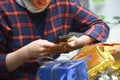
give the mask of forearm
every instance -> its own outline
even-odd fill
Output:
[[[23,47],[13,52],[8,54],[6,58],[6,65],[8,69],[9,73],[10,72],[14,70],[24,63],[25,62],[30,59],[35,59],[44,55],[49,55],[50,52],[45,52],[43,51],[47,48],[45,47],[49,47],[54,46],[54,43],[52,43],[46,40],[39,39],[35,41],[34,41]]]
[[[97,42],[97,39],[94,38],[90,36],[86,35],[81,35],[83,36],[79,37],[80,41],[81,39],[82,41],[83,46],[89,44],[91,44]]]
[[[28,55],[26,54],[27,52],[23,50],[25,49],[20,49],[18,50],[17,50],[13,52],[8,54],[6,58],[6,66],[8,70],[8,72],[10,72],[14,70],[24,63],[25,61],[29,59]]]

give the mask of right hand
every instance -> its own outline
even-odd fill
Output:
[[[37,58],[41,56],[48,55],[51,53],[49,52],[43,52],[50,47],[54,46],[55,44],[46,40],[40,39],[38,40],[36,40],[23,47],[24,51],[26,51],[26,53],[29,57],[30,58]]]

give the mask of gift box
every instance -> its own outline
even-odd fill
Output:
[[[46,63],[39,67],[38,72],[39,75],[41,80],[88,80],[87,68],[86,63],[86,59],[81,59],[79,60],[72,60],[62,61],[64,60],[60,61],[51,61]]]
[[[80,59],[78,58],[84,57],[90,55],[91,55],[91,60],[90,58],[87,62],[88,76],[89,80],[96,80],[94,79],[89,79],[97,76],[99,76],[100,73],[105,73],[110,71],[107,71],[107,68],[109,68],[116,71],[113,72],[116,72],[120,67],[120,53],[119,55],[120,51],[120,44],[118,43],[110,43],[104,42],[106,43],[99,43],[90,45],[86,45],[82,48],[81,48],[80,52],[77,52],[79,53],[75,55],[72,59],[73,60]],[[109,76],[112,75],[111,71],[109,75]]]

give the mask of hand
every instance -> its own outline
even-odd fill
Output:
[[[72,48],[73,50],[83,47],[84,43],[84,42],[82,38],[78,38],[74,36],[72,37],[69,39],[68,38],[68,43]]]
[[[42,50],[45,52],[58,53],[59,54],[63,53],[67,53],[71,51],[82,47],[83,46],[83,42],[82,39],[76,38],[78,37],[70,36],[63,36],[59,41],[59,39],[55,41],[55,45],[48,48],[49,49]]]
[[[36,58],[41,56],[48,55],[51,53],[49,52],[43,52],[50,47],[54,46],[55,44],[46,40],[38,39],[40,40],[36,40],[30,43],[23,48],[23,49],[27,51],[26,53],[29,57],[30,58]]]

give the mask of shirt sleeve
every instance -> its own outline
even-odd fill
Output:
[[[0,20],[1,20],[0,25],[0,79],[4,77],[5,78],[9,77],[8,76],[8,71],[6,67],[6,60],[7,52],[6,54],[7,50],[6,49],[9,48],[7,46],[8,32],[10,30],[6,24],[5,23],[5,19],[4,21],[2,17]],[[7,48],[6,48],[6,47],[7,47]]]
[[[80,29],[78,30],[82,30],[84,33],[85,34],[90,36],[96,39],[100,42],[105,42],[107,40],[109,33],[109,28],[107,24],[102,20],[101,21],[100,17],[95,14],[87,8],[81,3],[80,2],[78,3],[77,4],[76,18],[76,22],[77,20],[79,24],[80,22]]]
[[[2,55],[1,57],[0,55],[0,78],[4,77],[4,79],[7,75],[8,77],[8,72],[6,67],[5,64],[6,55]]]

